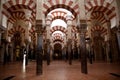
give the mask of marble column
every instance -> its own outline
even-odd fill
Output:
[[[50,39],[50,29],[52,21],[52,16],[48,15],[46,19],[46,28],[47,34],[46,38],[49,39]]]
[[[87,25],[85,24],[81,24],[80,28],[79,26],[80,39],[80,46],[81,60],[81,72],[85,74],[87,74],[88,73],[87,68],[87,59],[86,48],[85,35]]]
[[[1,41],[1,34],[3,33],[0,33],[0,64],[2,61],[1,62],[2,55],[2,51],[1,53],[2,48]]]
[[[53,50],[51,46],[50,51],[50,61],[52,61]]]
[[[63,53],[63,60],[67,61],[66,60],[66,47],[64,47],[62,53],[63,51],[62,55]]]
[[[48,15],[46,19],[46,25],[47,37],[46,36],[47,40],[47,51],[46,55],[47,61],[47,65],[50,65],[50,28],[52,21],[52,16]]]
[[[4,57],[5,49],[5,45],[6,44],[2,43],[2,46],[0,54],[1,55],[0,62],[3,63],[4,63]]]
[[[1,44],[1,37],[2,33],[0,33],[0,46]]]
[[[72,16],[68,15],[67,14],[66,19],[68,28],[67,35],[68,43],[67,41],[68,49],[68,58],[70,66],[72,63],[72,50],[71,52],[72,48],[72,39],[71,41],[72,37],[72,30],[73,20]]]
[[[42,75],[43,71],[43,32],[44,30],[42,26],[42,21],[39,22],[41,23],[36,23],[36,27],[37,37],[37,44],[36,57],[36,75]]]
[[[41,75],[43,71],[42,72],[42,67],[43,61],[42,63],[43,59],[42,48],[42,34],[38,33],[38,42],[36,54],[36,73],[37,75]]]
[[[68,41],[68,56],[69,64],[72,65],[72,50],[71,52],[72,48],[72,45],[70,44],[72,41],[70,38]]]
[[[27,40],[26,45],[26,58],[25,62],[26,60],[26,65],[28,65],[28,61],[29,49],[29,42]]]
[[[120,25],[117,33],[118,45],[119,49],[118,47],[119,51],[118,52],[119,54],[118,53],[119,59],[120,62]]]
[[[14,59],[13,58],[14,54],[13,53],[13,46],[11,42],[10,47],[10,51],[11,57],[11,61],[12,63]]]
[[[78,55],[78,59],[80,62],[81,58],[80,47],[80,46],[77,47]]]
[[[108,56],[109,59],[108,60],[111,64],[112,60],[112,44],[111,46],[112,42],[111,39],[112,41],[111,34],[111,28],[110,27],[111,25],[109,21],[107,22],[108,30],[108,36],[107,34],[108,40],[108,44],[107,49],[108,47],[108,54],[107,52]]]
[[[47,65],[50,65],[50,40],[47,40]]]

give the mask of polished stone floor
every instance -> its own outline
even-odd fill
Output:
[[[0,80],[120,80],[120,64],[116,63],[111,63],[113,64],[107,63],[101,63],[99,62],[91,64],[88,63],[88,74],[86,75],[87,74],[82,74],[81,71],[81,66],[79,61],[73,61],[73,64],[71,65],[68,64],[68,62],[62,61],[52,61],[50,65],[48,67],[46,63],[47,62],[42,62],[44,63],[43,68],[43,74],[38,76],[36,76],[36,65],[35,61],[30,61],[26,68],[26,71],[25,69],[24,71],[25,67],[23,67],[22,62],[17,62],[11,63],[4,65],[0,65]],[[12,78],[10,79],[5,79],[7,78]]]

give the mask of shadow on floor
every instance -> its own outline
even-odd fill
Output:
[[[16,76],[10,76],[4,79],[2,80],[10,80]]]
[[[109,73],[112,75],[118,77],[120,77],[120,75],[115,73]]]

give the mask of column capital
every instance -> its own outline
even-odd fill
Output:
[[[85,34],[87,30],[87,24],[85,23],[81,23],[80,26],[77,27],[79,33],[81,34]]]
[[[36,30],[36,31],[38,35],[42,35],[45,29],[45,27],[43,27],[42,22],[42,20],[37,20],[36,23],[36,28],[35,26]]]
[[[46,40],[47,44],[50,44],[50,39],[48,39]]]
[[[72,25],[73,19],[73,18],[71,15],[67,15],[66,18],[67,24],[68,26]]]
[[[27,9],[28,10],[24,10],[25,16],[28,21],[31,16],[32,11]]]
[[[71,45],[72,43],[72,39],[68,39],[67,44],[67,45]]]
[[[46,20],[46,26],[50,26],[52,21],[52,16],[51,15],[47,15]]]
[[[72,15],[66,15],[66,20],[73,20],[73,19]]]

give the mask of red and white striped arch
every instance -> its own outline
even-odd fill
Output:
[[[51,30],[50,28],[51,33],[55,32],[56,31],[60,31],[64,33],[68,32],[67,31],[67,29],[61,26],[54,26],[54,28],[53,26]]]
[[[72,12],[75,17],[79,12],[79,7],[78,3],[73,2],[75,1],[67,0],[48,0],[48,1],[43,3],[43,14],[44,12],[46,16],[51,10],[58,8],[64,8]]]
[[[76,27],[74,25],[72,28],[72,32],[74,33],[78,32]]]
[[[65,21],[66,23],[66,15],[67,13],[63,11],[55,11],[51,13],[52,15],[51,14],[52,18],[52,21],[56,19],[61,19]]]
[[[103,12],[97,11],[93,12],[91,14],[91,19],[95,20],[102,24],[106,23],[107,20],[106,19]]]
[[[62,34],[60,33],[57,33],[53,34],[53,36],[62,36]]]
[[[52,38],[53,42],[58,41],[64,42],[64,41],[63,37],[59,36],[55,36]]]
[[[17,32],[24,33],[25,33],[25,29],[20,26],[12,28],[9,30],[8,31],[8,36],[10,36]]]
[[[17,21],[18,20],[22,20],[26,21],[25,13],[21,11],[16,11],[18,12],[14,12],[10,15],[12,16],[7,20],[12,23],[13,23]]]
[[[107,33],[107,29],[103,27],[100,26],[96,26],[92,28],[91,31],[91,32],[95,33],[93,32],[97,31],[101,32],[101,35],[106,35]]]
[[[86,2],[85,6],[86,12],[87,13],[92,10],[95,11],[100,11],[106,14],[109,18],[110,19],[114,18],[115,17],[116,17],[115,7],[111,5],[111,3],[105,1],[107,0],[88,0],[90,1]]]
[[[3,4],[3,9],[2,13],[6,15],[8,17],[12,16],[11,15],[11,11],[12,12],[19,9],[28,9],[32,11],[32,16],[35,17],[36,13],[36,4],[34,0],[11,0],[7,1],[7,2]]]
[[[34,35],[35,31],[35,28],[33,26],[29,31],[30,36]]]

